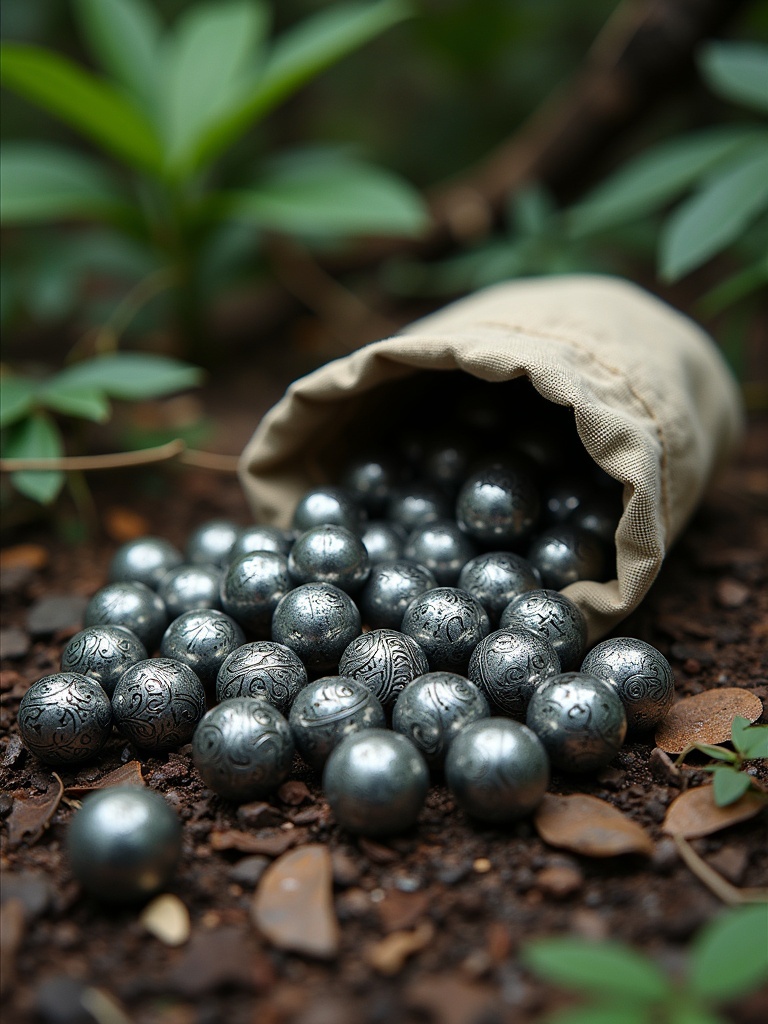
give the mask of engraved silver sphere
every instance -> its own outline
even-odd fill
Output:
[[[620,494],[605,493],[591,496],[583,501],[570,517],[568,521],[574,526],[595,534],[609,547],[614,544],[616,531],[622,512],[621,498]]]
[[[219,669],[216,685],[217,700],[222,701],[235,697],[263,698],[282,713],[287,714],[295,697],[308,682],[306,669],[296,654],[288,647],[270,640],[244,644],[228,656]]]
[[[112,714],[109,698],[100,684],[87,676],[72,672],[61,672],[42,677],[31,685],[20,701],[17,719],[22,741],[28,750],[46,764],[54,766],[65,766],[89,760],[98,753],[110,737],[112,730]]]
[[[72,819],[67,836],[67,849],[73,874],[90,894],[105,901],[127,903],[145,899],[165,886],[173,876],[181,853],[182,839],[181,824],[176,814],[158,793],[140,786],[117,786],[89,794]]]
[[[357,458],[349,464],[342,479],[343,486],[352,494],[356,501],[372,515],[382,514],[391,490],[400,475],[396,462],[388,456],[382,454]]]
[[[150,653],[156,650],[168,623],[167,611],[163,602],[155,592],[144,584],[136,582],[121,582],[107,585],[96,592],[87,604],[84,615],[84,626],[110,625],[123,626],[131,630]]]
[[[402,556],[407,535],[404,529],[396,524],[380,520],[375,520],[368,523],[361,535],[361,539],[366,549],[371,564],[398,559]]]
[[[338,824],[354,833],[372,837],[392,835],[409,829],[416,823],[429,788],[429,769],[422,755],[406,737],[388,730],[369,729],[347,737],[340,743],[328,758],[323,775],[323,788],[332,812]]]
[[[254,525],[242,528],[228,556],[231,564],[246,555],[256,551],[269,551],[285,555],[289,553],[293,540],[287,532],[277,527],[265,525]]]
[[[427,479],[445,489],[454,493],[467,476],[474,453],[474,446],[466,440],[466,431],[450,430],[443,430],[437,432],[427,439],[422,456],[422,469]]]
[[[234,523],[225,519],[214,519],[204,523],[192,532],[188,539],[185,551],[185,558],[187,562],[194,564],[212,564],[222,569],[228,564],[231,552],[240,532],[240,528]]]
[[[524,718],[529,701],[536,687],[547,678],[561,672],[559,658],[551,644],[541,635],[524,628],[497,630],[477,644],[469,663],[468,676],[484,693],[495,710],[502,714]]]
[[[494,464],[480,470],[468,478],[460,490],[456,505],[456,520],[463,531],[483,545],[515,545],[527,536],[538,519],[540,510],[540,502],[538,492],[531,478],[523,472],[510,465]]]
[[[196,609],[182,614],[169,625],[161,641],[160,652],[163,657],[187,664],[205,687],[214,687],[220,667],[228,656],[245,642],[245,635],[236,621],[223,612],[213,609]]]
[[[364,523],[364,515],[363,510],[350,491],[341,487],[326,486],[309,491],[301,498],[294,512],[292,526],[301,533],[318,526],[329,525],[336,525],[344,527],[354,533],[359,533]]]
[[[386,720],[381,704],[366,686],[356,680],[339,676],[330,676],[319,679],[302,689],[295,699],[290,711],[289,720],[297,750],[306,763],[316,769],[322,768],[331,752],[346,736],[364,729],[384,727]]]
[[[273,614],[280,601],[294,586],[289,574],[287,557],[281,553],[265,551],[256,551],[245,555],[231,564],[221,581],[220,594],[222,608],[252,636],[261,639],[269,639]]]
[[[603,543],[595,534],[563,522],[539,533],[528,549],[528,560],[538,569],[544,588],[558,590],[580,580],[605,581],[607,569],[607,558]]]
[[[454,520],[442,520],[437,520],[414,529],[409,536],[404,549],[404,556],[425,566],[432,572],[439,586],[455,586],[461,572],[465,565],[476,553],[476,547],[462,532]]]
[[[63,672],[75,672],[96,680],[110,698],[118,680],[124,671],[132,665],[148,657],[147,650],[135,634],[124,627],[112,626],[93,626],[79,632],[69,640],[62,654],[61,667]]]
[[[206,714],[195,731],[193,742],[193,757],[196,768],[206,785],[224,799],[239,803],[265,797],[282,783],[290,772],[294,753],[294,743],[290,727],[283,715],[266,701],[245,697],[233,697],[222,702]]]
[[[373,565],[368,580],[357,599],[364,622],[373,629],[384,628],[399,630],[406,609],[412,601],[437,585],[434,575],[427,568],[407,559],[400,558]]]
[[[499,824],[512,821],[531,813],[542,800],[549,782],[549,764],[544,747],[533,731],[521,723],[508,719],[490,718],[471,723],[460,732],[449,748],[445,762],[445,776],[448,787],[457,802],[467,814],[480,820]]]
[[[554,590],[539,589],[526,592],[513,600],[502,613],[500,620],[500,628],[514,629],[521,626],[540,634],[550,643],[557,653],[563,670],[573,669],[580,664],[585,654],[587,641],[587,625],[583,614],[576,604],[564,595]]]
[[[171,621],[187,611],[203,608],[220,609],[220,585],[222,577],[222,569],[212,565],[188,565],[184,564],[168,572],[163,578],[156,591],[165,604],[168,616]]]
[[[449,672],[432,672],[421,676],[406,686],[397,699],[393,711],[392,724],[395,731],[408,737],[422,753],[430,767],[438,768],[443,765],[447,750],[460,731],[471,722],[488,717],[490,713],[488,702],[478,687],[465,677]]]
[[[459,576],[457,586],[469,593],[479,601],[488,614],[492,626],[497,626],[502,612],[513,599],[523,593],[541,587],[541,579],[538,572],[528,560],[519,555],[509,552],[489,552],[474,557],[465,564]]]
[[[606,681],[582,672],[567,672],[546,679],[534,692],[528,706],[526,723],[539,736],[553,765],[571,772],[582,773],[592,772],[606,765],[615,755],[625,739],[627,720],[623,705],[614,687]]]
[[[404,615],[401,628],[402,632],[412,637],[426,654],[431,669],[457,672],[465,674],[472,653],[477,645],[491,631],[488,616],[478,601],[466,592],[453,588],[439,587],[428,591],[410,603]]]
[[[562,475],[549,480],[542,490],[543,519],[548,523],[561,523],[569,520],[579,508],[583,502],[591,497],[594,491],[594,483],[582,475]]]
[[[391,706],[406,686],[413,680],[429,671],[426,655],[412,638],[396,630],[380,629],[364,633],[358,637],[346,648],[339,662],[339,674],[362,682],[386,708]]]
[[[115,723],[122,734],[137,748],[144,751],[163,752],[176,749],[191,740],[196,727],[206,710],[204,686],[192,669],[180,662],[166,658],[156,658],[137,663],[123,673],[115,688],[112,699],[112,709]]]
[[[351,598],[341,589],[325,583],[311,583],[297,587],[282,598],[275,611],[272,623],[272,639],[294,650],[307,668],[315,672],[326,672],[335,669],[344,650],[361,631],[360,613]]]
[[[333,525],[314,527],[305,532],[295,541],[288,558],[288,571],[295,585],[313,582],[324,582],[333,585],[350,594],[358,593],[370,573],[370,563],[366,548],[359,536],[344,527]]]
[[[182,555],[168,540],[155,537],[143,537],[123,544],[114,555],[110,563],[108,574],[109,582],[119,582],[132,581],[141,582],[156,591],[166,573],[180,565],[182,561]]]
[[[670,663],[655,647],[639,639],[623,637],[606,640],[595,646],[587,655],[581,667],[581,671],[605,680],[615,687],[624,706],[629,729],[643,730],[654,727],[666,716],[672,704],[674,696],[674,679]]]
[[[445,492],[435,485],[427,482],[415,482],[393,488],[387,506],[387,518],[396,523],[410,533],[418,527],[439,519],[449,518],[452,513],[451,504]]]

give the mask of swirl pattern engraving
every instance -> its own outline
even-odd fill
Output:
[[[427,592],[408,606],[402,624],[402,631],[414,639],[424,652],[432,670],[465,671],[475,646],[490,632],[489,618],[482,607],[472,596],[454,588],[437,588]]]
[[[283,713],[287,713],[297,694],[307,684],[307,671],[298,656],[286,646],[268,641],[262,641],[245,644],[230,654],[220,668],[217,678],[217,697],[220,701],[235,697],[252,697],[264,699]]]
[[[365,728],[384,727],[385,717],[381,704],[367,687],[356,679],[338,676],[322,678],[303,688],[294,701],[289,718],[297,749],[305,761],[313,767],[320,768],[332,751],[344,737]]]
[[[393,630],[382,629],[363,634],[348,646],[339,663],[339,674],[359,680],[372,692],[385,707],[392,705],[406,685],[419,676],[429,671],[429,665],[425,654],[411,637]]]
[[[615,687],[624,705],[629,727],[640,730],[651,728],[659,723],[667,714],[674,698],[674,677],[668,661],[658,650],[641,640],[633,638],[615,638],[599,644],[589,652],[582,665],[582,671],[605,680]]]
[[[84,675],[72,672],[62,672],[43,677],[34,683],[21,700],[18,715],[18,723],[22,739],[28,750],[47,764],[61,766],[88,760],[104,746],[111,732],[112,714],[109,699],[100,684]]]
[[[62,654],[62,670],[89,676],[100,683],[108,695],[111,695],[118,680],[124,671],[139,661],[148,658],[146,649],[136,636],[122,627],[106,626],[89,627],[79,632],[69,641]]]
[[[422,753],[431,766],[441,766],[449,744],[462,728],[469,723],[488,716],[489,712],[488,703],[478,687],[464,677],[448,672],[433,672],[421,676],[408,685],[398,698],[393,711],[393,728],[410,739]]]
[[[205,713],[205,693],[202,683],[188,666],[167,658],[159,658],[141,662],[126,671],[116,686],[112,702],[115,721],[121,732],[138,748],[160,752],[175,749],[191,740],[195,729]]]
[[[479,643],[471,657],[467,675],[486,695],[496,710],[514,717],[524,715],[531,696],[537,685],[547,678],[560,672],[560,662],[555,650],[544,637],[525,629],[502,629],[491,634]]]
[[[542,635],[554,648],[559,658],[563,670],[573,669],[580,664],[586,648],[587,636],[586,620],[577,605],[564,595],[555,590],[537,589],[523,594],[513,600],[502,613],[499,627],[512,629],[522,626]]]

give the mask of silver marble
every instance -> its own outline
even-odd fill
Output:
[[[427,438],[421,460],[423,473],[429,481],[451,492],[455,493],[468,474],[470,465],[474,454],[474,446],[467,438],[467,432],[463,430],[446,430],[436,432]]]
[[[231,564],[221,580],[220,593],[221,605],[225,612],[238,622],[247,633],[257,639],[268,639],[271,632],[272,618],[280,600],[295,586],[289,574],[287,557],[281,553],[265,551],[256,551],[245,555]]]
[[[351,641],[361,633],[361,619],[357,607],[347,593],[327,583],[310,583],[297,587],[282,598],[275,609],[272,622],[272,639],[292,649],[312,672],[327,672],[335,670],[342,654]]]
[[[425,653],[433,671],[442,670],[465,673],[472,653],[477,645],[491,630],[488,616],[478,601],[464,591],[455,588],[439,587],[428,591],[409,604],[404,615],[401,627],[402,632],[412,637]]]
[[[481,554],[469,560],[463,567],[459,576],[457,586],[469,593],[479,601],[488,614],[492,626],[497,627],[502,612],[513,599],[523,593],[541,587],[541,579],[538,572],[527,559],[515,553],[495,551]]]
[[[350,491],[341,487],[328,486],[310,490],[299,501],[294,512],[292,526],[301,533],[318,526],[329,525],[340,525],[358,535],[364,524],[364,514],[361,506]]]
[[[368,580],[359,595],[358,602],[363,620],[371,629],[386,628],[399,630],[406,609],[412,601],[437,585],[434,575],[425,567],[408,559],[400,558],[372,565]]]
[[[361,538],[366,549],[371,564],[398,559],[402,556],[407,535],[405,530],[396,524],[381,520],[373,520],[368,523],[362,533]]]
[[[544,530],[535,537],[527,552],[528,560],[538,569],[544,588],[558,590],[580,580],[604,581],[607,577],[608,563],[604,543],[594,534],[565,522]]]
[[[568,519],[569,523],[573,525],[596,535],[611,548],[615,543],[615,535],[622,512],[621,493],[606,493],[594,495],[584,500]]]
[[[536,687],[548,677],[560,673],[561,669],[559,658],[551,644],[542,635],[521,627],[516,629],[501,629],[492,633],[476,646],[469,663],[468,676],[485,694],[496,712],[515,717],[524,717],[531,696]]]
[[[156,650],[168,623],[167,609],[158,594],[144,584],[137,582],[120,582],[108,584],[96,592],[88,602],[84,615],[84,627],[106,625],[123,626],[131,630],[150,653]]]
[[[212,565],[192,565],[184,564],[168,572],[163,578],[156,591],[165,604],[169,619],[173,620],[185,612],[202,608],[221,609],[220,586],[222,578],[222,569]]]
[[[215,684],[220,667],[230,654],[245,643],[245,636],[239,624],[225,613],[214,609],[196,609],[182,614],[169,625],[160,643],[160,653],[163,657],[186,664],[206,687],[212,688]]]
[[[386,708],[391,706],[411,680],[430,671],[426,655],[412,638],[398,631],[389,629],[378,629],[364,633],[353,641],[345,650],[339,662],[339,674],[362,682]]]
[[[370,515],[380,515],[384,510],[391,489],[397,481],[400,474],[395,460],[383,453],[355,458],[348,466],[342,478],[342,484],[353,496],[357,502],[367,510]]]
[[[452,513],[451,502],[443,490],[432,483],[418,481],[393,488],[387,506],[387,519],[396,523],[410,533],[418,527],[433,521],[450,517]]]
[[[321,769],[331,752],[346,736],[364,729],[383,727],[386,720],[381,704],[367,687],[357,680],[341,676],[327,676],[307,685],[296,697],[291,708],[289,720],[297,750],[306,763],[316,769]]]
[[[79,632],[69,640],[62,653],[61,668],[63,672],[75,672],[96,680],[110,698],[118,680],[124,671],[132,665],[148,657],[147,650],[135,634],[124,627],[114,626],[93,626]]]
[[[467,678],[451,672],[433,672],[422,675],[407,685],[400,694],[393,709],[392,724],[394,730],[408,737],[422,753],[431,768],[441,768],[450,745],[463,728],[471,722],[488,717],[490,713],[488,702],[479,688]]]
[[[586,651],[587,637],[587,625],[583,614],[576,604],[564,595],[556,591],[547,589],[539,589],[529,591],[515,598],[502,613],[499,624],[502,629],[513,629],[521,626],[542,635],[554,648],[560,660],[561,668],[565,671],[576,668],[581,662]]]
[[[28,750],[46,764],[54,766],[67,766],[92,759],[104,746],[112,733],[112,714],[109,698],[102,687],[97,681],[82,674],[66,671],[45,676],[33,683],[21,699],[17,719],[22,741]]]
[[[180,565],[182,561],[182,554],[168,541],[161,538],[147,536],[130,541],[124,544],[116,551],[109,565],[108,582],[120,582],[133,581],[140,582],[156,590],[166,573]]]
[[[326,582],[351,594],[357,593],[365,583],[370,571],[370,562],[366,548],[359,536],[344,527],[335,525],[326,525],[313,528],[300,535],[294,544],[288,557],[288,570],[293,583],[297,585],[313,582]]]
[[[139,750],[159,753],[176,749],[191,740],[196,727],[206,710],[205,691],[202,683],[192,669],[180,662],[166,658],[153,658],[136,664],[124,672],[115,688],[112,699],[112,709],[115,723],[122,734]]]
[[[235,697],[248,697],[265,699],[283,714],[287,714],[295,697],[308,681],[306,669],[296,654],[288,647],[270,640],[244,644],[228,656],[219,669],[216,685],[216,699],[222,701]]]
[[[414,529],[409,536],[403,551],[405,557],[425,566],[432,572],[439,586],[455,586],[466,563],[477,554],[476,547],[459,528],[455,520],[439,519]]]
[[[675,692],[673,672],[667,659],[653,646],[637,638],[621,637],[602,641],[588,653],[581,666],[581,671],[605,680],[615,687],[624,706],[627,718],[628,728],[635,730],[646,730],[658,725],[671,708]]]
[[[241,529],[229,555],[230,564],[246,555],[256,551],[270,551],[287,556],[293,543],[293,537],[288,532],[277,527],[266,525],[251,525]]]
[[[540,512],[540,501],[537,489],[532,479],[514,466],[497,463],[481,469],[468,478],[461,488],[456,502],[456,519],[462,530],[482,545],[517,545],[528,536],[538,520]]]
[[[228,564],[231,552],[240,532],[240,527],[230,520],[222,519],[214,519],[204,523],[194,530],[188,539],[185,551],[185,561],[194,564],[212,564],[222,569]]]

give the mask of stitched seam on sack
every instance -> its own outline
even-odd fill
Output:
[[[669,496],[667,480],[668,472],[668,450],[664,431],[652,408],[629,381],[624,371],[600,358],[581,343],[569,337],[550,332],[542,331],[521,326],[493,320],[477,321],[480,326],[490,326],[565,343],[584,354],[591,360],[609,372],[621,378],[628,391],[654,424],[661,450],[660,468],[661,472],[661,500],[665,531],[665,545],[669,544],[670,528]]]

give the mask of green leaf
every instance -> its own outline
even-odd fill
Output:
[[[199,4],[185,12],[168,44],[164,88],[164,133],[167,163],[176,166],[186,165],[201,136],[241,97],[245,86],[244,75],[249,66],[255,70],[257,54],[267,28],[268,14],[265,7],[250,0],[229,0],[225,3]]]
[[[726,912],[700,932],[693,945],[690,964],[689,987],[698,996],[708,1000],[726,1000],[745,995],[768,978],[768,903],[736,908]]]
[[[705,45],[699,50],[698,61],[701,72],[711,90],[727,100],[750,107],[762,113],[768,112],[768,47],[759,43],[745,42],[718,42]]]
[[[667,1011],[667,1024],[728,1024],[722,1017],[708,1009],[692,1003],[671,1005]]]
[[[733,763],[738,762],[738,756],[732,751],[720,746],[701,743],[692,744],[692,748],[717,760]]]
[[[64,148],[42,143],[17,143],[5,144],[0,152],[0,217],[4,224],[25,223],[77,216],[107,216],[126,206],[118,188],[104,167],[89,158]]]
[[[59,385],[57,375],[38,392],[37,398],[39,402],[60,413],[98,422],[104,422],[109,419],[111,409],[110,404],[105,395],[101,392],[96,390],[74,389]]]
[[[0,48],[0,78],[9,88],[53,114],[130,165],[156,172],[160,164],[159,144],[151,125],[132,103],[106,81],[93,76],[65,58],[44,49],[25,45],[7,43]]]
[[[674,281],[696,268],[738,238],[750,223],[768,204],[768,143],[755,146],[720,171],[695,194],[674,211],[665,223],[660,240],[660,274],[666,281]]]
[[[545,233],[550,226],[555,212],[555,207],[551,197],[547,190],[536,181],[522,188],[511,197],[509,215],[512,223],[519,234],[526,236],[539,236]]]
[[[157,355],[136,353],[116,353],[98,357],[76,364],[57,375],[58,386],[69,391],[82,390],[101,391],[114,398],[133,400],[149,399],[187,389],[200,383],[203,375],[201,370],[181,361]]]
[[[589,943],[579,939],[563,938],[551,938],[534,942],[522,951],[523,962],[535,973],[546,980],[580,992],[602,995],[618,996],[626,1000],[653,1001],[667,998],[672,988],[663,973],[648,959],[625,946],[609,943]]]
[[[0,377],[0,427],[6,427],[27,415],[34,403],[34,399],[38,385],[36,381],[20,376],[4,373]]]
[[[732,766],[720,765],[713,770],[713,793],[716,805],[722,807],[727,806],[741,798],[751,786],[751,777]]]
[[[95,59],[139,101],[147,114],[153,116],[158,97],[160,44],[163,27],[155,9],[143,0],[73,0],[81,30]]]
[[[719,164],[753,144],[763,134],[755,129],[728,126],[685,136],[655,147],[637,157],[598,187],[567,214],[567,223],[571,237],[579,237],[614,227],[659,209],[679,196],[695,182]]]
[[[546,1018],[546,1024],[653,1024],[654,1018],[652,1010],[648,1006],[627,1005],[623,1003],[604,1005],[592,1004],[582,1007],[570,1008]]]
[[[696,304],[698,315],[706,319],[713,317],[735,305],[768,283],[768,254],[748,266],[735,272],[710,290]]]
[[[4,455],[9,458],[59,458],[63,453],[63,447],[59,430],[47,414],[38,412],[15,426],[11,432]],[[10,476],[14,487],[21,493],[42,504],[49,504],[56,498],[64,482],[64,473],[58,470],[54,471],[45,470],[37,471],[13,471]]]
[[[768,725],[752,725],[747,718],[736,716],[732,724],[732,742],[741,755],[743,759],[748,760],[763,758],[768,758]]]

